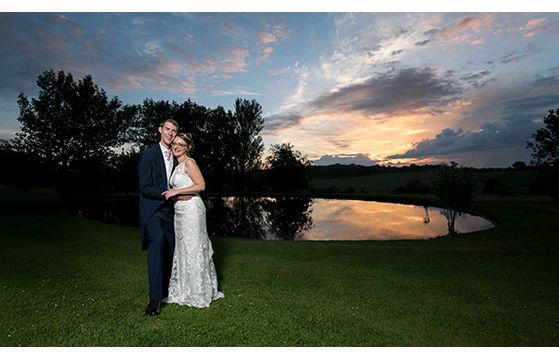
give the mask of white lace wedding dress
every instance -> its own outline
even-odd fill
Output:
[[[189,200],[177,201],[174,206],[175,248],[171,276],[169,286],[169,296],[164,302],[190,306],[199,308],[208,307],[212,300],[220,299],[225,295],[219,291],[215,266],[212,258],[213,248],[207,233],[206,222],[206,208],[200,196],[194,196]],[[170,179],[170,185],[174,188],[188,187],[194,183],[185,171],[183,162],[176,167]]]

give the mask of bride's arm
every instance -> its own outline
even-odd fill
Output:
[[[185,162],[185,171],[193,181],[192,185],[187,187],[172,189],[165,191],[162,195],[167,199],[179,195],[191,195],[205,190],[205,182],[203,177],[199,168],[194,160],[189,158]]]

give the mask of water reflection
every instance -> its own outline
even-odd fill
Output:
[[[281,198],[270,199],[265,203],[264,210],[266,214],[268,229],[267,238],[298,239],[303,239],[305,233],[312,229],[313,225],[313,221],[311,216],[313,199],[298,197],[279,197]]]
[[[227,236],[236,236],[263,239],[332,240],[386,240],[409,239],[426,239],[457,232],[464,233],[486,229],[493,227],[492,223],[480,217],[439,208],[367,201],[300,198],[289,197],[275,198],[230,198],[216,198],[207,200],[208,208],[208,230],[212,235]]]
[[[215,198],[206,198],[208,232],[213,236],[240,237],[259,239],[334,240],[377,240],[426,239],[453,233],[465,233],[487,229],[494,226],[491,222],[481,217],[438,208],[368,201],[324,199],[315,199],[302,197],[252,198],[238,197]],[[138,227],[137,202],[116,201],[109,203],[97,204],[82,215],[105,222]]]
[[[213,198],[205,200],[207,211],[207,217],[208,231],[210,235],[244,237],[261,239],[264,238],[266,233],[265,228],[266,222],[263,211],[263,203],[268,200],[264,198],[248,198],[238,197],[236,198],[231,197],[227,198]]]
[[[211,235],[247,237],[261,239],[302,239],[305,232],[312,228],[311,207],[313,201],[311,198],[299,197],[257,198],[229,197],[227,198],[214,198],[206,200],[208,231]]]
[[[462,214],[456,210],[448,209],[443,209],[439,212],[446,218],[447,222],[447,226],[448,232],[451,234],[455,234],[459,232],[456,229],[456,218]]]

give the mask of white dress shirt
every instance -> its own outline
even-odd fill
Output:
[[[170,148],[166,148],[161,142],[159,144],[161,149],[163,158],[165,163],[167,183],[167,184],[169,188],[169,182],[172,171],[173,165],[173,157],[172,152]]]

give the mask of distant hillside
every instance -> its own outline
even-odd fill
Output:
[[[403,167],[363,166],[355,165],[332,165],[330,166],[314,166],[310,168],[311,185],[314,190],[335,189],[340,192],[348,192],[378,194],[392,193],[395,188],[406,185],[409,181],[418,180],[425,184],[431,185],[434,172],[440,167],[437,165],[413,166]],[[480,187],[489,179],[499,179],[508,184],[514,194],[527,194],[531,184],[537,176],[537,170],[532,168],[518,169],[470,169],[476,178]]]
[[[355,177],[374,174],[385,173],[395,173],[418,172],[430,172],[438,169],[441,165],[413,165],[401,167],[397,167],[374,165],[370,166],[358,165],[348,165],[334,164],[336,165],[320,166],[311,166],[309,173],[312,179],[329,178],[340,178]]]

